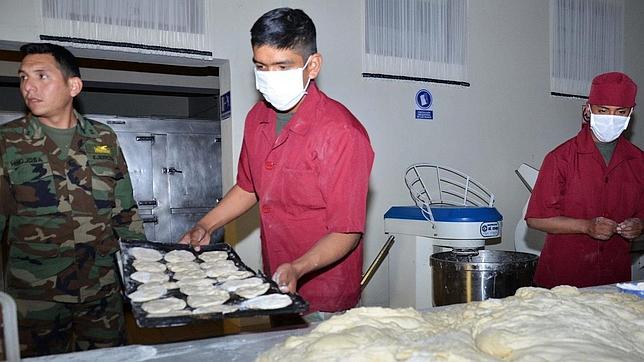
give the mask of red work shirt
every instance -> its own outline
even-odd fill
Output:
[[[608,166],[593,141],[589,127],[584,126],[577,136],[560,145],[545,157],[529,202],[526,218],[546,218],[560,216],[582,219],[605,217],[619,223],[629,218],[644,218],[644,157],[641,150],[620,135]],[[582,287],[620,282],[631,279],[630,242],[615,233],[608,241],[596,240],[584,234],[548,234],[535,272],[535,283],[539,286],[550,288],[559,285],[569,285]]]
[[[270,277],[279,265],[293,261],[307,252],[324,236],[330,233],[364,233],[365,226],[368,180],[374,156],[366,130],[354,116],[342,105],[317,89],[315,82],[311,82],[308,91],[295,114],[277,137],[276,132],[276,112],[263,101],[256,104],[247,115],[238,170],[237,183],[241,188],[258,196],[261,228],[262,256],[265,271]],[[362,241],[355,250],[336,263],[303,276],[298,282],[298,291],[309,303],[310,311],[339,311],[354,307],[359,300],[363,257]]]

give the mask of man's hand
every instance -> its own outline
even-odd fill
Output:
[[[278,284],[280,291],[285,293],[290,292],[295,293],[297,289],[297,281],[299,277],[298,273],[295,268],[291,263],[280,264],[271,278]]]
[[[625,220],[621,223],[617,225],[616,230],[618,234],[626,239],[630,240],[636,238],[642,234],[643,226],[642,220],[638,218],[630,218]]]
[[[189,244],[197,251],[199,251],[201,245],[208,245],[210,242],[210,233],[203,227],[197,224],[195,226],[183,235],[179,241],[179,243],[184,244]]]
[[[601,217],[597,217],[590,220],[589,223],[587,233],[590,236],[595,239],[602,240],[607,240],[611,238],[616,231],[617,233],[618,224],[614,221],[607,218]]]

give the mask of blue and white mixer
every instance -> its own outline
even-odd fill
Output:
[[[389,259],[389,273],[390,305],[394,307],[403,307],[428,308],[432,306],[432,284],[429,260],[433,253],[452,250],[457,253],[474,253],[484,248],[487,240],[501,238],[503,216],[494,207],[494,195],[488,191],[479,183],[460,171],[436,165],[424,164],[417,164],[409,167],[405,174],[405,183],[415,204],[411,206],[393,206],[384,214],[384,223],[385,233],[395,236],[396,246],[391,249]]]

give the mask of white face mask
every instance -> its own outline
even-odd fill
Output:
[[[611,142],[618,138],[623,131],[627,128],[630,120],[630,116],[606,115],[597,115],[592,113],[592,110],[590,113],[590,126],[593,133],[600,142]]]
[[[255,75],[256,87],[267,101],[272,104],[275,109],[282,111],[287,111],[294,107],[306,93],[310,80],[303,86],[303,71],[306,67],[310,57],[302,68],[298,68],[280,71],[262,71],[255,69]]]

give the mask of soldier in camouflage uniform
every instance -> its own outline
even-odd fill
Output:
[[[21,351],[23,356],[43,355],[119,345],[125,342],[121,289],[115,263],[115,253],[118,249],[117,238],[144,239],[142,221],[138,215],[126,164],[115,134],[109,127],[78,114],[73,108],[73,98],[83,89],[79,70],[73,55],[62,46],[43,44],[25,44],[20,50],[25,54],[19,71],[21,92],[31,113],[0,127],[0,233],[8,227],[9,252],[6,272],[8,293],[15,297],[18,307]]]

